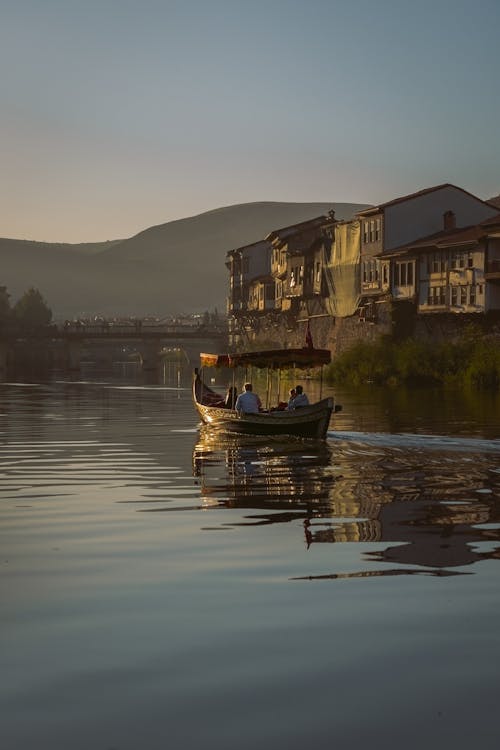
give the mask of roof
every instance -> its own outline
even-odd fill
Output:
[[[487,236],[490,229],[500,228],[500,213],[496,216],[488,219],[476,225],[472,225],[459,229],[455,228],[438,232],[427,236],[418,240],[399,247],[391,251],[380,254],[380,257],[387,257],[399,255],[412,251],[417,251],[432,248],[448,247],[454,245],[464,245],[479,242],[482,238]]]
[[[279,349],[256,352],[246,352],[234,354],[214,354],[200,353],[200,362],[202,367],[230,367],[230,368],[251,366],[259,368],[275,369],[286,368],[307,368],[320,366],[331,363],[331,352],[328,350],[306,347],[302,348]]]
[[[266,239],[262,239],[255,242],[229,250],[226,254],[227,256],[244,251],[250,249],[258,247],[260,245],[269,245],[269,243]]]
[[[491,198],[490,198],[486,201],[489,205],[494,207],[500,209],[500,194]]]
[[[285,239],[291,235],[309,228],[319,227],[332,220],[325,215],[323,215],[292,225],[273,230],[267,235],[265,239],[272,242],[273,239]]]
[[[461,188],[450,183],[445,183],[431,187],[403,196],[391,200],[361,211],[356,214],[356,216],[367,216],[382,212],[387,208],[400,203],[412,200],[445,188],[451,188],[458,190],[467,195],[474,198],[482,203],[495,207],[495,206],[481,199],[469,192]]]
[[[274,277],[269,274],[262,274],[262,275],[254,277],[249,281],[249,284],[252,285],[256,283],[274,283],[275,281]]]

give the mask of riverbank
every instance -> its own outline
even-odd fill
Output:
[[[437,342],[409,339],[402,342],[395,342],[387,338],[372,342],[360,342],[336,357],[325,373],[325,381],[331,384],[341,384],[360,385],[366,383],[382,385],[415,384],[435,384],[468,386],[498,390],[500,386],[500,339],[496,336],[479,336],[475,330],[469,330],[457,341]]]

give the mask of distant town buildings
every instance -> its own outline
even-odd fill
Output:
[[[302,322],[315,321],[320,344],[334,348],[339,337],[345,341],[365,335],[354,331],[352,323],[372,323],[380,333],[390,333],[404,308],[406,320],[412,319],[414,327],[425,316],[458,314],[483,315],[500,311],[500,208],[450,184],[441,184],[361,211],[348,221],[336,221],[334,213],[275,230],[262,240],[230,251],[226,263],[229,273],[228,311],[230,343],[267,341],[283,345],[298,345]]]

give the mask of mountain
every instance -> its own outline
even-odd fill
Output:
[[[500,194],[487,200],[487,202],[491,204],[500,210]]]
[[[338,219],[349,219],[355,212],[364,209],[367,204],[255,202],[220,208],[191,217],[151,227],[128,239],[82,244],[47,243],[0,238],[0,285],[6,286],[14,302],[30,287],[38,288],[52,310],[55,318],[70,318],[87,314],[118,315],[140,315],[153,314],[161,316],[225,308],[228,278],[225,263],[226,253],[230,250],[262,239],[272,230],[324,214],[333,208]]]

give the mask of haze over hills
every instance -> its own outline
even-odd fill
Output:
[[[71,318],[83,315],[170,315],[225,308],[228,278],[225,260],[227,251],[263,239],[271,230],[294,224],[335,210],[337,219],[349,219],[355,212],[364,209],[367,204],[255,202],[220,208],[191,217],[151,227],[128,239],[84,244],[47,243],[0,238],[0,285],[5,285],[14,302],[30,287],[37,287],[50,306],[56,319]]]

